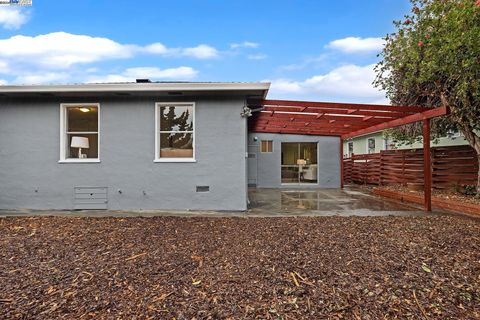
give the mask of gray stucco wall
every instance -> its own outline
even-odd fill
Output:
[[[257,153],[257,187],[264,188],[340,188],[340,139],[336,137],[314,136],[300,135],[259,133],[249,133],[249,145],[260,145],[261,140],[273,140],[273,153]],[[296,186],[291,184],[286,185],[282,185],[281,180],[281,142],[318,142],[317,150],[318,154],[318,184],[304,184]],[[254,140],[257,136],[257,141]]]
[[[107,99],[91,98],[83,102],[100,102],[100,163],[59,163],[60,135],[60,103],[81,102],[77,99],[23,100],[0,99],[0,208],[73,209],[73,191],[75,186],[91,186],[108,187],[108,209],[136,209],[245,210],[247,201],[246,178],[246,120],[239,116],[245,101],[243,96],[225,98],[186,98],[178,101],[196,101],[195,118],[195,151],[196,163],[154,163],[155,119],[155,102],[172,101],[168,98],[129,98]],[[196,185],[210,186],[210,193],[196,193]]]

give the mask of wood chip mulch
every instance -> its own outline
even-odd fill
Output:
[[[432,189],[432,196],[440,198],[446,200],[457,201],[463,203],[468,203],[478,205],[480,205],[480,197],[473,195],[466,195],[451,189]],[[385,186],[377,187],[383,189],[395,191],[406,192],[415,194],[423,197],[423,191],[419,191],[411,190],[405,186],[399,185],[391,185],[389,186]]]
[[[480,319],[480,220],[451,216],[427,217],[308,217],[286,218],[80,218],[60,217],[0,218],[0,319],[10,319],[194,319],[387,319],[400,318],[429,319]]]

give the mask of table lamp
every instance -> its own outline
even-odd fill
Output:
[[[81,137],[73,136],[71,142],[71,147],[74,148],[79,148],[78,155],[78,159],[82,158],[82,154],[81,152],[82,148],[84,148],[88,149],[89,147],[89,142],[88,138],[84,137]]]

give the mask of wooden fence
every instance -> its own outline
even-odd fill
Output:
[[[373,154],[357,155],[344,159],[344,182],[382,185],[393,184],[402,184],[423,185],[423,149],[409,149],[405,150],[388,150]],[[478,168],[478,159],[474,149],[469,146],[454,146],[450,147],[431,147],[432,174],[432,184],[434,188],[446,188],[457,185],[475,185],[477,180]]]

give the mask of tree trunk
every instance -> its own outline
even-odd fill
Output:
[[[480,138],[469,126],[463,125],[465,126],[462,126],[461,130],[466,139],[469,143],[471,147],[476,151],[479,167],[477,174],[477,186],[476,184],[477,195],[480,195]]]

